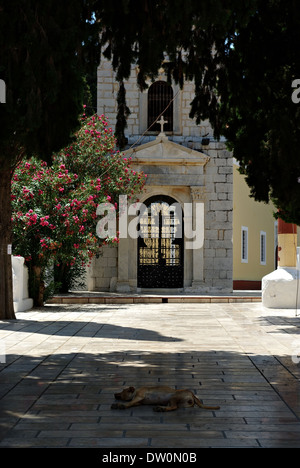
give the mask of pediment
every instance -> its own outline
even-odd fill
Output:
[[[124,152],[127,157],[132,157],[132,161],[134,164],[155,165],[186,165],[203,166],[211,159],[203,153],[170,141],[164,134],[158,136],[155,140]]]

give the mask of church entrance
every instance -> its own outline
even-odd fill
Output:
[[[138,239],[138,254],[137,283],[138,287],[143,288],[183,288],[184,257],[183,220],[183,215],[181,207],[173,198],[165,196],[155,196],[144,202],[147,208],[145,215],[141,217],[140,224],[140,236]]]

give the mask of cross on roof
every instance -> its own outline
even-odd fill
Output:
[[[160,119],[157,123],[159,123],[161,127],[161,134],[164,134],[164,124],[168,123],[168,121],[164,120],[164,118],[162,115]]]

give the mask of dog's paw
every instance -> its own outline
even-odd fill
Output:
[[[114,403],[111,405],[111,409],[124,409],[127,407],[123,404],[119,403]]]
[[[157,407],[153,407],[153,411],[158,412],[163,412],[166,410],[161,406],[155,406]]]

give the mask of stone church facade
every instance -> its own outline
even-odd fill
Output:
[[[103,247],[103,255],[94,260],[88,272],[87,285],[90,291],[145,292],[163,291],[168,292],[205,293],[230,292],[232,288],[233,262],[232,229],[233,203],[233,164],[232,155],[226,148],[224,141],[215,142],[209,122],[205,121],[198,125],[189,117],[190,105],[194,90],[192,83],[186,82],[182,90],[174,84],[168,84],[165,75],[161,74],[154,83],[149,81],[149,88],[141,93],[136,84],[136,68],[132,67],[131,76],[125,84],[127,104],[131,112],[125,134],[128,141],[126,155],[132,157],[132,165],[138,170],[143,170],[147,175],[147,182],[144,190],[139,196],[139,200],[147,210],[146,218],[140,222],[140,237],[124,236],[116,247]],[[98,73],[98,114],[104,114],[113,130],[116,123],[118,86],[110,62],[102,58]],[[157,221],[155,234],[147,220],[156,209]],[[137,214],[128,211],[128,226]],[[164,223],[170,227],[167,235]],[[160,113],[167,107],[162,119]],[[174,210],[170,207],[177,206],[179,211]],[[145,239],[141,232],[147,233]],[[159,117],[159,121],[151,125]]]

